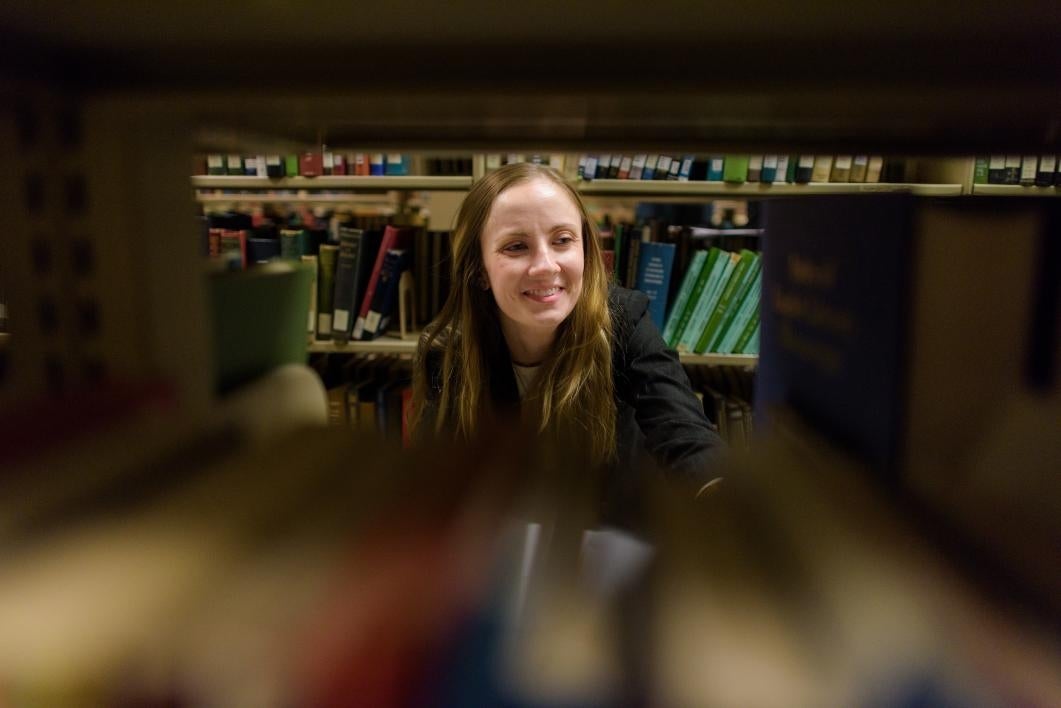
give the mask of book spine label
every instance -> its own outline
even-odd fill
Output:
[[[760,155],[753,155],[749,157],[747,180],[749,182],[760,182],[761,180],[764,162],[764,156]]]
[[[633,156],[629,175],[629,179],[633,180],[637,180],[641,179],[646,163],[647,155],[643,154]]]
[[[1036,185],[1045,187],[1054,184],[1056,168],[1056,156],[1052,155],[1042,155],[1039,159],[1036,181]]]

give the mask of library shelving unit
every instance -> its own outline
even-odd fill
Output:
[[[599,179],[578,183],[578,190],[583,195],[673,196],[763,198],[775,196],[804,196],[828,194],[847,194],[909,191],[921,196],[960,196],[963,192],[962,184],[880,183],[865,183],[815,182],[803,184],[777,183],[769,184],[748,182],[739,184],[716,181],[636,180]]]

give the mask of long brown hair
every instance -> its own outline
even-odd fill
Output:
[[[600,237],[577,192],[552,168],[529,163],[515,163],[500,168],[475,183],[461,205],[452,239],[451,283],[449,295],[437,318],[426,328],[419,343],[413,376],[413,431],[420,435],[419,426],[431,425],[435,434],[447,433],[469,440],[492,410],[487,372],[502,339],[498,309],[492,293],[481,286],[485,273],[481,245],[482,230],[496,198],[510,186],[543,177],[560,186],[571,198],[581,214],[584,261],[582,292],[572,312],[558,327],[556,340],[541,369],[533,390],[527,392],[527,404],[534,403],[539,433],[556,435],[565,441],[578,440],[592,463],[601,464],[615,457],[615,412],[611,351],[612,325],[608,304],[608,281],[601,250]],[[434,409],[434,420],[427,420],[427,410]]]

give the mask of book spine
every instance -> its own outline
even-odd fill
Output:
[[[354,299],[358,288],[357,276],[359,272],[358,261],[363,231],[346,227],[340,227],[340,237],[335,279],[335,287],[333,300],[332,335],[333,339],[339,342],[349,341],[353,326]]]
[[[660,156],[658,155],[648,155],[646,158],[645,166],[642,172],[641,180],[654,180]]]
[[[629,179],[634,180],[641,180],[646,163],[647,155],[643,154],[633,156],[629,175]]]
[[[637,288],[649,297],[649,314],[657,329],[663,330],[670,282],[676,246],[670,243],[649,242],[642,243],[638,271]]]
[[[1052,155],[1042,155],[1039,159],[1035,184],[1041,187],[1047,187],[1054,184],[1057,163],[1056,156]]]
[[[760,181],[765,184],[773,184],[778,178],[779,155],[765,155],[763,158],[763,163],[761,172]]]
[[[676,181],[680,180],[681,161],[677,158],[673,158],[670,165],[666,178],[667,180]]]
[[[1003,177],[1003,184],[1015,185],[1020,183],[1020,173],[1021,159],[1019,155],[1007,155],[1005,158],[1005,165]]]
[[[1037,156],[1031,155],[1027,155],[1021,157],[1021,165],[1019,183],[1023,186],[1033,186],[1035,183],[1038,165],[1038,160]]]
[[[815,160],[814,155],[800,155],[796,165],[794,180],[796,183],[803,184],[809,183],[812,179],[813,171]]]
[[[300,260],[304,263],[311,269],[310,298],[310,302],[307,320],[307,333],[311,338],[315,335],[317,323],[319,275],[318,256],[302,256]]]
[[[883,166],[883,156],[870,156],[867,164],[866,183],[879,183]]]
[[[370,309],[365,321],[364,332],[361,339],[374,339],[385,331],[397,299],[399,279],[404,269],[406,251],[399,249],[391,249],[386,253],[378,282]]]
[[[751,312],[748,320],[745,324],[739,337],[733,346],[732,353],[751,353],[747,351],[753,335],[758,329],[760,316],[760,309],[757,305]]]
[[[690,180],[695,157],[691,155],[687,155],[682,158],[680,165],[678,177],[679,181],[688,181]]]
[[[284,176],[283,164],[280,155],[270,155],[266,157],[266,176],[270,178],[279,178]]]
[[[857,155],[853,157],[849,178],[850,181],[856,183],[862,183],[866,181],[867,172],[869,159],[869,155]]]
[[[811,182],[828,182],[832,171],[833,157],[829,155],[818,155],[813,157]]]
[[[384,155],[380,153],[374,153],[370,155],[368,166],[369,166],[369,176],[384,176],[385,172],[385,162]]]
[[[587,155],[583,169],[583,178],[588,181],[596,180],[599,158],[593,155]]]
[[[672,162],[673,161],[671,157],[666,155],[660,155],[656,167],[654,177],[655,180],[664,180],[668,178]]]
[[[847,183],[850,179],[851,172],[853,161],[853,156],[847,155],[838,155],[835,159],[829,180],[831,182]]]
[[[636,287],[636,282],[638,270],[638,262],[640,255],[641,240],[637,238],[635,233],[632,233],[629,243],[627,267],[627,271],[625,275],[624,286],[632,289]]]
[[[740,309],[749,295],[760,267],[759,256],[755,253],[746,270],[742,274],[731,299],[725,304],[721,317],[705,350],[718,353],[724,353],[720,347]]]
[[[751,265],[751,251],[743,251],[724,287],[720,290],[720,294],[714,309],[709,318],[703,332],[698,340],[694,352],[703,354],[712,340],[722,319],[727,307],[743,281],[744,274]]]
[[[732,353],[753,311],[759,307],[761,288],[761,267],[757,261],[754,274],[734,310],[734,315],[721,331],[713,351],[724,354]]]
[[[681,334],[678,347],[679,351],[693,352],[714,307],[719,293],[734,268],[739,256],[733,253],[721,251],[714,265],[700,297],[687,325],[686,330]]]
[[[686,308],[690,306],[690,297],[708,255],[707,251],[701,250],[695,253],[684,275],[678,292],[665,325],[662,335],[667,345],[673,348],[676,343],[677,328]]]
[[[617,175],[617,179],[629,179],[632,166],[632,158],[629,156],[623,156],[621,159]]]
[[[708,157],[708,165],[706,179],[708,181],[723,181],[725,157],[716,155]]]
[[[207,156],[207,174],[212,175],[225,175],[225,159],[223,155],[217,154],[211,154]]]
[[[317,320],[317,339],[331,339],[332,334],[333,301],[338,247],[329,244],[325,244],[320,247],[319,253],[318,290],[317,303],[318,307]]]
[[[242,157],[237,154],[232,154],[227,156],[226,161],[226,174],[231,175],[242,175],[244,174]]]
[[[370,310],[384,260],[388,251],[394,247],[398,236],[398,229],[389,225],[385,229],[383,238],[367,285],[366,290],[352,334],[353,339],[361,339],[365,331],[366,319]]]
[[[622,157],[619,155],[612,155],[607,174],[607,179],[616,179],[618,178]]]
[[[707,255],[693,288],[686,307],[676,327],[673,346],[677,349],[682,350],[682,343],[685,338],[686,330],[693,315],[704,294],[708,281],[719,258],[726,257],[721,249],[712,248],[707,251]],[[683,349],[689,351],[689,345]]]
[[[1005,161],[1006,159],[1004,155],[991,155],[988,159],[988,184],[1003,184],[1005,179]]]
[[[753,155],[749,157],[747,179],[748,182],[761,182],[764,162],[764,155]]]
[[[975,157],[974,167],[973,184],[987,184],[989,180],[989,163],[988,158],[984,157]]]
[[[730,183],[740,184],[747,181],[749,165],[749,155],[726,155],[724,158],[723,181]]]

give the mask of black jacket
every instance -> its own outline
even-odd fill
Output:
[[[643,496],[641,489],[648,459],[660,466],[668,476],[694,492],[716,476],[724,444],[707,419],[676,353],[667,347],[648,313],[649,298],[642,292],[613,286],[609,292],[609,304],[613,321],[613,374],[617,412],[616,422],[617,460],[608,471],[605,483],[602,514],[604,522],[624,526],[636,525]],[[492,400],[499,411],[518,412],[520,404],[518,390],[507,347],[499,333],[497,337],[483,337],[487,347],[488,377]],[[440,387],[433,369],[430,379]]]

